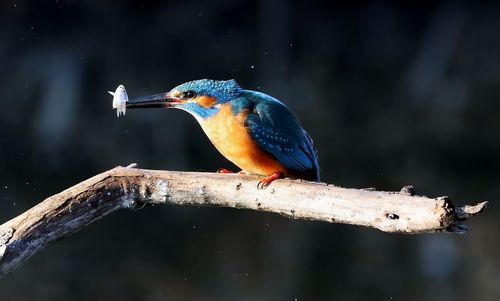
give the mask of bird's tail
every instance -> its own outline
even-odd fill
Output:
[[[312,169],[307,171],[306,173],[306,177],[310,180],[312,180],[318,182],[320,181],[320,170],[318,160],[318,155],[317,150],[314,146],[313,140],[304,129],[303,132],[308,142],[307,145],[308,149],[307,149],[306,153],[313,164],[313,168]]]

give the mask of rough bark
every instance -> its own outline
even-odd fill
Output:
[[[413,190],[411,186],[404,187],[400,192],[385,192],[368,189],[348,189],[321,183],[314,183],[297,180],[277,180],[264,190],[257,189],[257,178],[245,175],[163,171],[118,167],[97,175],[45,200],[22,214],[0,225],[0,277],[10,272],[17,266],[42,248],[54,241],[72,234],[94,221],[120,208],[141,208],[147,204],[160,204],[229,207],[278,213],[291,218],[366,226],[384,231],[414,234],[438,232],[464,233],[467,229],[463,221],[481,212],[486,206],[486,201],[473,206],[454,206],[448,197],[431,198],[413,195]]]

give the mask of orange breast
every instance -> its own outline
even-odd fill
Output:
[[[235,116],[233,115],[230,104],[224,104],[216,115],[205,120],[200,123],[203,129],[211,141],[220,153],[244,171],[256,174],[265,175],[270,175],[277,171],[286,176],[287,172],[285,168],[271,156],[258,148],[257,144],[253,141],[244,125],[244,121],[248,112],[244,111]]]

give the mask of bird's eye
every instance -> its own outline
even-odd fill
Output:
[[[193,91],[186,91],[181,93],[181,98],[184,99],[192,99],[196,97],[198,95]]]

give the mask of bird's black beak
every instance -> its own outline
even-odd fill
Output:
[[[170,93],[162,93],[153,95],[145,96],[133,99],[126,102],[126,108],[134,109],[137,108],[169,108],[181,103],[181,101],[175,98],[171,97]]]

